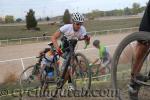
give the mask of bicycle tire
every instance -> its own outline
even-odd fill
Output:
[[[23,77],[27,71],[33,68],[34,68],[35,65],[33,65],[28,67],[24,70],[23,71],[20,75],[19,82],[21,88],[25,88],[23,86],[23,81],[24,81]]]
[[[121,42],[116,49],[114,55],[113,56],[112,63],[111,78],[112,83],[112,87],[116,90],[118,89],[117,78],[117,67],[119,59],[120,56],[122,52],[128,44],[134,41],[142,40],[146,40],[146,41],[150,40],[150,33],[148,32],[136,32],[134,33],[133,33],[129,35],[121,41]],[[120,100],[121,100],[123,99],[119,97],[121,96],[116,97]]]
[[[86,66],[85,67],[87,68],[86,73],[88,76],[87,77],[88,79],[88,83],[86,89],[90,89],[91,87],[91,69],[89,65],[89,61],[84,54],[80,53],[76,53],[75,56],[77,59],[79,55],[81,57],[84,59],[84,62]]]

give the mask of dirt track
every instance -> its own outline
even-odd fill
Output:
[[[37,43],[21,45],[10,46],[4,47],[0,47],[0,61],[2,61],[10,59],[24,58],[27,57],[36,56],[40,50],[41,50],[46,47],[47,47],[47,43],[46,42],[44,43]],[[94,60],[94,58],[98,57],[98,53],[96,49],[89,49],[94,47],[91,46],[94,39],[98,39],[101,40],[102,43],[108,46],[111,54],[112,56],[114,52],[117,44],[120,43],[121,40],[130,33],[123,33],[121,34],[113,34],[107,35],[95,36],[93,37],[92,35],[92,40],[90,46],[87,48],[90,48],[86,50],[82,49],[84,48],[84,42],[79,42],[77,48],[78,50],[82,50],[78,52],[81,52],[92,61]],[[0,71],[1,69],[0,78],[0,82],[3,82],[3,80],[7,75],[9,73],[13,73],[19,76],[19,75],[22,71],[23,67],[22,69],[21,61],[17,60],[19,61],[12,61],[0,63]],[[73,97],[70,98],[66,97],[68,98],[63,97],[65,98],[57,98],[53,100],[87,100],[87,99],[94,100],[116,100],[112,98],[96,97],[81,97],[77,98]],[[36,61],[36,59],[25,59],[27,60],[23,60],[25,67],[27,67],[30,65],[34,64]],[[37,97],[33,98],[29,97],[26,97],[22,100],[51,100],[47,98],[41,98]],[[100,88],[104,88],[103,86],[99,84],[100,86],[96,87],[97,90],[100,87]],[[149,100],[149,98],[145,99],[146,98],[142,99],[139,100]],[[14,99],[12,100],[18,100],[18,98]],[[131,53],[130,50],[129,52]],[[145,95],[148,96],[147,94]],[[146,92],[148,93],[150,92]],[[127,50],[128,52],[128,49]]]
[[[17,45],[4,47],[0,47],[0,61],[2,61],[12,59],[24,58],[26,57],[37,56],[39,52],[40,51],[44,48],[47,47],[47,42],[43,42],[45,43],[37,43],[21,45]],[[93,48],[92,45],[92,43],[94,39],[98,39],[101,40],[102,43],[108,46],[110,46],[109,49],[111,53],[112,56],[116,47],[115,45],[119,43],[122,39],[130,33],[122,33],[120,34],[114,34],[100,35],[92,36],[90,47],[89,45],[88,48]],[[0,63],[0,67],[1,73],[0,72],[1,77],[0,78],[0,82],[2,82],[4,78],[5,78],[8,73],[16,73],[16,75],[19,75],[21,72],[23,68],[22,69],[21,61],[17,60],[18,61],[12,61]],[[78,42],[78,44],[77,49],[84,54],[90,59],[90,61],[94,60],[94,58],[98,57],[98,53],[96,49],[91,49],[83,50],[84,46],[84,42]],[[35,63],[36,61],[36,59],[25,59],[27,60],[23,60],[25,67],[26,67]]]
[[[0,61],[11,59],[21,58],[34,56],[37,55],[39,51],[46,47],[48,47],[47,44],[49,42],[44,42],[42,43],[35,43],[31,44],[19,45],[8,46],[4,47],[0,47]],[[129,34],[130,33],[124,33],[120,34],[116,34],[104,35],[100,35],[92,36],[92,37],[91,41],[92,39],[90,46],[87,47],[90,48],[92,47],[92,43],[94,39],[99,39],[103,44],[107,45],[111,45],[118,44],[123,38]],[[78,42],[78,47],[79,51],[81,49],[83,49],[84,45],[84,41],[82,44],[82,42]]]

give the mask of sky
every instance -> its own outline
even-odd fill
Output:
[[[24,17],[29,9],[33,9],[35,12],[35,16],[38,17],[47,17],[45,16],[53,17],[59,15],[63,15],[65,9],[70,9],[68,10],[72,13],[75,12],[86,13],[96,9],[106,11],[106,10],[119,9],[127,7],[132,7],[133,2],[140,3],[141,6],[145,6],[147,1],[149,0],[0,0],[0,16],[11,15],[15,16],[15,18],[24,18]]]

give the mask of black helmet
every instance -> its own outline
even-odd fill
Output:
[[[99,40],[94,40],[93,45],[95,46],[99,46],[100,42]]]

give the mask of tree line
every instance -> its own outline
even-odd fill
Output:
[[[142,13],[145,9],[146,7],[145,6],[141,7],[139,3],[133,3],[132,8],[127,7],[123,9],[117,9],[109,11],[107,11],[93,10],[92,12],[85,14],[87,18],[91,18],[92,19],[100,17],[109,16],[117,16],[132,15],[137,15],[138,13]]]
[[[92,12],[85,14],[86,18],[92,19],[106,16],[116,16],[131,15],[135,15],[144,11],[145,10],[145,6],[141,7],[140,4],[136,3],[133,3],[132,8],[127,7],[123,9],[117,9],[109,11],[105,11],[93,10]],[[35,16],[35,11],[32,10],[34,9],[29,9],[29,10],[26,15],[25,17],[26,19],[25,18],[26,24],[26,28],[29,30],[39,30],[41,29],[37,27],[38,21],[42,21],[42,18],[40,18],[37,20]],[[64,17],[63,15],[62,18],[61,24],[64,25],[62,24],[67,24],[71,23],[71,16],[68,9],[66,9],[64,13]],[[14,17],[12,16],[5,16],[5,23],[11,23],[15,22],[14,19]],[[21,22],[22,20],[23,19],[20,18],[16,19],[16,22]],[[50,20],[50,17],[46,17],[45,20],[48,21]]]

